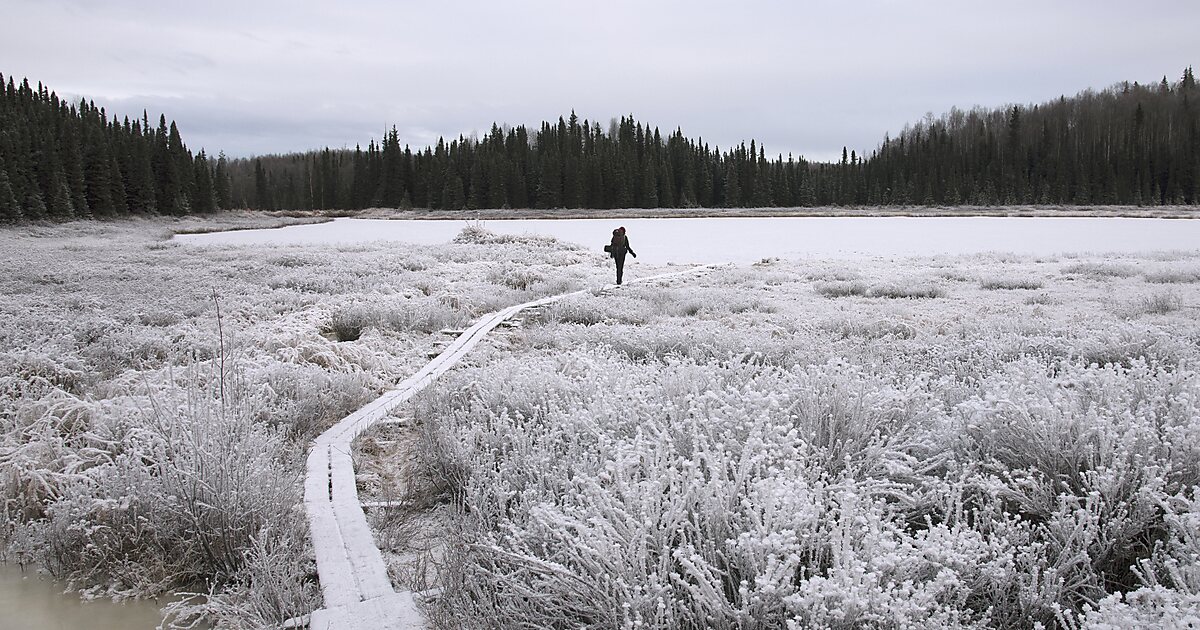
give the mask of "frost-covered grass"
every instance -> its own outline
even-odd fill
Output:
[[[1137,267],[1128,263],[1098,262],[1080,262],[1066,266],[1062,269],[1062,273],[1097,278],[1123,278],[1137,275],[1138,271]]]
[[[981,287],[985,289],[1000,290],[1034,290],[1042,288],[1043,284],[1041,280],[1034,278],[1000,278],[987,278],[981,281]]]
[[[1164,268],[1145,272],[1144,277],[1147,282],[1164,284],[1169,283],[1195,283],[1200,282],[1200,268]]]
[[[0,540],[8,557],[37,564],[92,596],[148,596],[171,590],[197,590],[209,595],[172,606],[181,621],[203,614],[224,627],[275,627],[321,603],[299,495],[308,440],[423,364],[450,339],[438,333],[510,304],[609,281],[610,264],[602,255],[546,239],[469,234],[449,245],[417,248],[390,243],[347,246],[241,247],[191,247],[164,240],[172,229],[247,226],[258,217],[225,217],[212,225],[163,219],[8,228],[0,237],[0,453]]]
[[[866,285],[860,282],[848,281],[834,282],[821,283],[814,286],[814,290],[821,295],[828,297],[864,296],[868,293]]]
[[[443,627],[646,627],[654,628],[1131,626],[1177,627],[1200,614],[1200,311],[1200,286],[1173,286],[1172,308],[1113,309],[1113,303],[1156,305],[1163,292],[1132,272],[1154,258],[1046,260],[969,256],[853,263],[771,263],[715,272],[684,287],[634,287],[571,299],[528,319],[515,339],[495,342],[473,366],[453,373],[416,401],[427,468],[446,481],[454,509],[434,620]],[[820,290],[831,282],[857,282],[866,287],[923,287],[938,299],[880,299]],[[1039,294],[992,289],[978,278],[1041,278]]]

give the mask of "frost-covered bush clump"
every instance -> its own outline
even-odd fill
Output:
[[[1117,278],[1125,278],[1137,275],[1138,269],[1133,265],[1128,263],[1106,262],[1080,262],[1065,266],[1062,270],[1064,274],[1069,274],[1090,277],[1098,279]]]
[[[1020,289],[1031,290],[1040,289],[1043,285],[1042,281],[1035,278],[1016,278],[995,277],[983,279],[980,284],[982,288],[996,290],[1016,290]]]
[[[1195,283],[1200,282],[1200,268],[1167,267],[1159,269],[1146,271],[1143,275],[1146,282],[1163,284],[1166,283]]]
[[[284,434],[254,422],[254,412],[238,397],[238,388],[230,387],[225,405],[206,392],[184,396],[168,390],[169,397],[147,399],[136,407],[101,408],[81,438],[94,444],[66,467],[67,481],[57,492],[61,497],[47,506],[45,519],[33,525],[41,530],[52,573],[65,576],[76,587],[104,584],[109,592],[153,592],[215,575],[232,576],[240,570],[253,540],[267,524],[298,518],[295,479],[285,471],[296,469],[294,452],[287,448]]]
[[[865,296],[867,293],[867,288],[865,284],[861,282],[851,281],[845,281],[841,282],[833,282],[821,283],[814,286],[814,290],[821,295],[832,298],[851,296]]]
[[[947,293],[939,286],[928,284],[905,285],[901,284],[888,284],[884,285],[871,287],[867,292],[868,297],[878,297],[898,299],[943,298]]]

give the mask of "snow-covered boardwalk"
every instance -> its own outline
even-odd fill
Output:
[[[315,439],[308,457],[304,498],[325,606],[312,615],[310,627],[317,630],[395,629],[424,627],[411,593],[393,591],[381,552],[375,544],[359,499],[350,451],[352,440],[451,368],[494,328],[523,310],[544,305],[589,291],[585,289],[516,305],[483,317],[420,370],[377,399],[348,416]],[[633,280],[629,283],[657,281],[704,272],[714,267],[710,265]]]

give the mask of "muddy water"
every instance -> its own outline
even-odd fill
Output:
[[[157,627],[161,619],[158,602],[144,600],[116,603],[109,600],[83,601],[76,595],[63,593],[63,584],[39,576],[34,570],[21,571],[18,567],[0,563],[0,630],[150,630]]]

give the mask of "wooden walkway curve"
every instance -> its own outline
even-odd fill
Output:
[[[411,593],[393,591],[382,555],[374,540],[358,497],[355,475],[351,458],[351,443],[359,435],[450,369],[494,328],[523,310],[548,304],[590,291],[586,289],[515,305],[485,316],[461,334],[442,352],[417,372],[377,399],[346,417],[314,440],[307,460],[304,499],[325,607],[313,613],[309,625],[316,630],[394,630],[425,627]],[[706,272],[716,265],[706,265],[685,270],[631,280],[629,284],[657,281]]]

